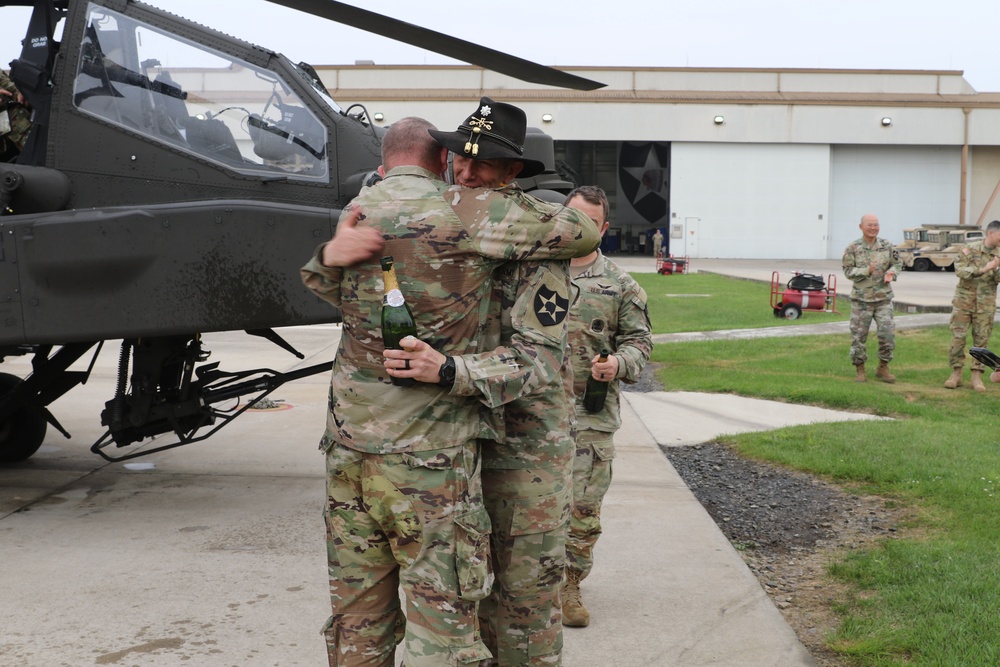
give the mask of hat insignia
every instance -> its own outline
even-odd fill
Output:
[[[479,136],[484,130],[488,131],[492,130],[492,122],[485,118],[478,118],[473,116],[468,119],[468,126],[471,132],[469,141],[465,142],[464,153],[471,153],[474,157],[478,155],[479,149],[478,142]],[[490,108],[485,104],[481,110],[482,116],[487,116],[490,112]]]
[[[481,115],[485,117],[490,115],[492,111],[489,105],[483,105],[480,111]]]

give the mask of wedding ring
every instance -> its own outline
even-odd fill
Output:
[[[410,366],[409,359],[405,359],[404,361],[404,365],[403,369],[406,370],[410,370]]]

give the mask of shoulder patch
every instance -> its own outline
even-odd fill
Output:
[[[562,323],[568,314],[569,306],[569,300],[543,283],[535,293],[533,301],[533,308],[538,321],[545,326],[553,326]]]

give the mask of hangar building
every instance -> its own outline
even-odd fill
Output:
[[[605,249],[630,253],[651,252],[650,234],[657,227],[665,231],[671,253],[695,257],[795,259],[839,258],[845,246],[860,235],[857,225],[862,214],[872,212],[880,216],[883,237],[899,243],[905,228],[934,223],[982,225],[1000,215],[1000,93],[976,93],[959,71],[885,70],[632,68],[563,68],[575,74],[608,84],[599,91],[580,92],[530,84],[473,66],[389,66],[357,65],[316,67],[323,81],[340,105],[363,104],[380,125],[410,115],[423,116],[443,129],[453,129],[471,113],[482,94],[526,109],[529,124],[554,137],[557,167],[562,178],[577,184],[599,184],[610,194],[613,221]]]

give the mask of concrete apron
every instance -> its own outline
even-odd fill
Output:
[[[57,664],[176,665],[185,660],[206,667],[245,665],[316,665],[324,663],[324,646],[319,631],[328,614],[323,523],[323,460],[315,448],[325,420],[327,376],[316,376],[284,386],[274,395],[292,409],[246,415],[207,441],[124,463],[107,464],[87,450],[100,431],[98,413],[114,390],[115,353],[105,353],[90,382],[57,401],[56,414],[74,436],[69,442],[51,430],[41,451],[27,463],[0,468],[0,542],[7,574],[0,585],[1,663],[40,667]],[[812,665],[812,660],[740,558],[656,446],[707,442],[722,433],[775,428],[792,423],[856,417],[804,407],[719,395],[625,393],[623,427],[616,436],[615,477],[604,508],[605,535],[597,546],[597,566],[583,585],[584,599],[593,616],[590,628],[565,630],[565,664],[570,667],[740,665]],[[282,333],[309,357],[300,363],[236,334],[215,334],[214,352],[225,368],[268,366],[286,370],[332,357],[338,332],[320,326]],[[4,364],[6,372],[28,373],[31,367],[23,360]]]
[[[594,572],[582,583],[582,597],[592,617],[588,628],[564,628],[564,664],[569,667],[708,666],[785,666],[816,665],[740,557],[667,460],[656,444],[694,444],[710,440],[723,432],[776,427],[786,421],[775,410],[772,419],[753,417],[760,405],[741,407],[736,399],[713,406],[716,397],[702,394],[657,392],[650,394],[624,393],[622,427],[615,436],[614,480],[602,510],[603,535],[596,548]],[[808,420],[821,416],[815,414],[796,418]]]

